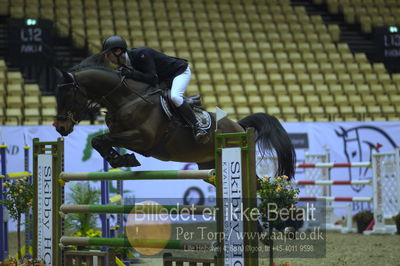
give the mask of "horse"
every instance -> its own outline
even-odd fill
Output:
[[[133,152],[165,161],[190,162],[196,163],[199,169],[214,169],[214,138],[216,123],[216,114],[209,112],[212,124],[208,130],[209,140],[203,144],[197,143],[194,138],[191,129],[175,122],[165,115],[160,103],[163,90],[158,86],[153,86],[141,81],[130,79],[126,79],[116,70],[107,65],[107,60],[103,54],[96,54],[89,57],[68,71],[60,70],[56,89],[57,113],[54,124],[56,131],[65,137],[73,131],[74,125],[78,124],[89,105],[95,102],[99,103],[107,109],[105,122],[109,129],[108,133],[94,137],[91,144],[112,167],[133,167],[141,165],[134,153],[121,155],[113,148],[125,148]],[[257,148],[262,153],[275,153],[277,157],[277,166],[276,175],[285,175],[290,178],[294,177],[295,157],[295,150],[287,133],[276,117],[263,113],[256,113],[243,118],[236,122],[225,117],[218,121],[218,130],[222,133],[229,133],[242,132],[251,127],[255,128]]]

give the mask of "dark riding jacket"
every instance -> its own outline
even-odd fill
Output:
[[[140,80],[153,85],[163,82],[170,84],[174,78],[185,71],[188,66],[188,62],[184,59],[169,56],[163,53],[153,49],[149,47],[138,47],[127,51],[128,56],[132,65],[134,71],[133,76],[134,79]]]

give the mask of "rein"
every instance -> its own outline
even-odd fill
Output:
[[[125,77],[123,77],[122,80],[123,85],[127,88],[132,90],[132,92],[139,97],[144,101],[148,103],[153,104],[152,102],[148,100],[144,97],[138,93],[133,89],[132,89],[129,87],[128,86],[128,85],[125,80]],[[151,87],[150,85],[144,90],[146,90]]]
[[[150,104],[154,104],[154,103],[150,101],[143,96],[134,89],[133,89],[130,87],[128,85],[126,81],[126,77],[124,76],[123,75],[119,83],[111,90],[105,95],[102,97],[101,98],[102,101],[109,106],[111,106],[113,105],[108,98],[110,96],[114,94],[119,88],[124,87],[128,89],[134,94],[145,102]],[[149,86],[144,89],[147,90],[152,86],[150,84]]]

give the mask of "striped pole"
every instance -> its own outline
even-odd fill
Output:
[[[90,180],[94,181],[109,180],[149,180],[172,179],[204,179],[213,177],[215,174],[215,169],[209,170],[179,170],[157,171],[127,171],[105,172],[62,172],[59,177],[61,179],[65,181],[85,181]]]
[[[110,221],[109,217],[105,214],[99,214],[100,218],[102,231],[102,237],[113,237],[110,228]],[[109,181],[103,180],[99,183],[101,183],[101,204],[104,205],[109,204]],[[103,160],[103,171],[106,172],[108,171],[108,163],[104,158]],[[107,251],[108,247],[103,245],[102,250],[103,251]],[[103,259],[103,262],[106,266],[107,262],[105,256]]]
[[[5,207],[4,205],[0,203],[0,262],[4,262],[5,257],[7,257],[7,241],[8,229],[7,222],[5,222]],[[6,176],[6,150],[7,146],[5,145],[0,145],[0,154],[1,174],[3,177]],[[0,200],[4,199],[2,182],[0,182]]]
[[[64,204],[60,206],[60,211],[65,214],[74,213],[82,213],[123,214],[135,213],[146,214],[171,214],[194,215],[213,215],[215,208],[214,206],[208,206],[186,205],[68,205]]]
[[[336,181],[330,180],[302,180],[300,181],[295,181],[294,183],[297,185],[372,185],[372,181],[370,180],[351,180],[353,181],[345,180],[340,180]]]
[[[60,243],[65,246],[69,245],[86,246],[98,246],[119,247],[152,248],[175,249],[183,249],[187,246],[199,246],[207,248],[212,248],[212,242],[200,242],[198,243],[190,241],[191,242],[186,242],[178,240],[164,240],[142,239],[114,238],[80,237],[70,237],[62,236],[60,239]]]
[[[300,197],[299,196],[298,201],[326,201],[333,202],[331,201],[340,202],[369,202],[373,201],[373,198],[371,197]]]
[[[26,145],[26,141],[24,148],[23,146],[24,152],[24,173],[28,173],[30,175],[22,177],[27,179],[28,184],[33,184],[32,175],[32,173],[29,173],[30,169],[29,168],[29,160],[30,146]],[[26,223],[25,226],[25,246],[27,247],[32,246],[33,236],[33,227],[31,223]],[[25,219],[28,220],[33,219],[33,207],[30,211],[29,209],[25,214]]]
[[[296,167],[299,168],[337,168],[356,167],[366,167],[371,168],[371,162],[366,162],[368,161],[364,162],[357,162],[337,163],[332,162],[322,163],[310,163],[296,164]]]

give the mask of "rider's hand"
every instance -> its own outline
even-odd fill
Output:
[[[121,67],[119,70],[122,76],[124,76],[128,78],[133,78],[134,74],[134,73],[135,72],[130,69],[125,67]]]

